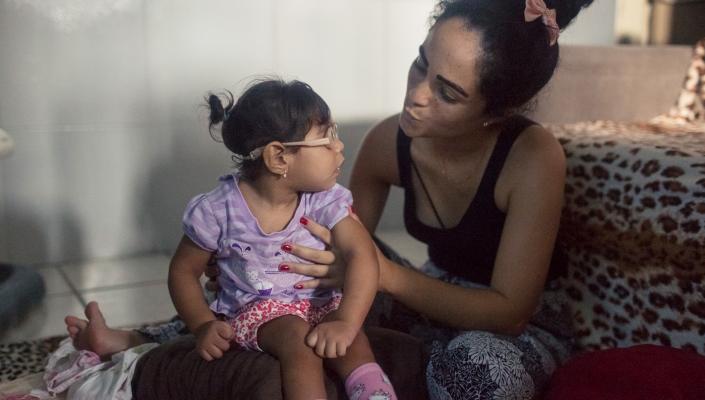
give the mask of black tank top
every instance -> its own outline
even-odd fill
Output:
[[[416,210],[417,206],[412,184],[412,162],[410,152],[411,139],[399,128],[397,135],[397,157],[401,184],[404,190],[404,220],[406,228],[410,235],[428,245],[429,258],[438,267],[457,276],[482,284],[489,285],[493,270],[506,215],[495,204],[494,195],[496,183],[509,152],[515,140],[524,130],[536,123],[521,116],[513,116],[505,120],[474,197],[457,226],[447,229],[431,227],[418,220]]]

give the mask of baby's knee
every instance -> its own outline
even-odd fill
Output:
[[[297,316],[288,315],[277,318],[264,324],[259,328],[257,338],[259,344],[262,349],[273,354],[279,358],[286,357],[304,357],[308,356],[307,352],[312,353],[312,349],[305,344],[305,339],[310,331],[310,324]]]

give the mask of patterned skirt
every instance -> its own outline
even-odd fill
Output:
[[[496,334],[483,331],[461,331],[435,323],[384,294],[379,294],[367,320],[367,325],[375,325],[408,333],[423,340],[430,353],[430,360],[425,371],[429,396],[431,400],[462,399],[531,399],[540,393],[556,368],[569,357],[572,347],[571,319],[565,295],[560,291],[557,282],[550,282],[547,286],[535,315],[523,333],[517,337]],[[450,274],[438,268],[428,260],[419,270],[430,276],[452,284],[468,288],[481,288],[485,287]],[[403,266],[415,268],[410,262],[401,257],[384,243],[377,239],[377,245],[389,259]]]

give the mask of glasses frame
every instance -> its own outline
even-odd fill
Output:
[[[338,128],[336,123],[330,126],[326,132],[325,137],[318,139],[289,142],[282,142],[281,145],[285,147],[295,147],[299,146],[308,147],[316,147],[329,145],[336,141],[340,140],[338,133]],[[261,156],[266,145],[253,149],[248,155],[249,156],[242,157],[247,160],[254,160]]]

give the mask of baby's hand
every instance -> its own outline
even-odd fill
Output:
[[[211,361],[222,357],[223,353],[230,348],[230,340],[233,336],[234,332],[229,324],[225,322],[217,320],[213,320],[203,324],[195,331],[196,343],[196,351],[207,361]]]
[[[359,328],[353,324],[342,320],[332,320],[327,322],[323,322],[316,326],[306,337],[306,344],[314,349],[317,355],[323,358],[333,358],[345,356],[347,349],[352,343],[358,333]]]

